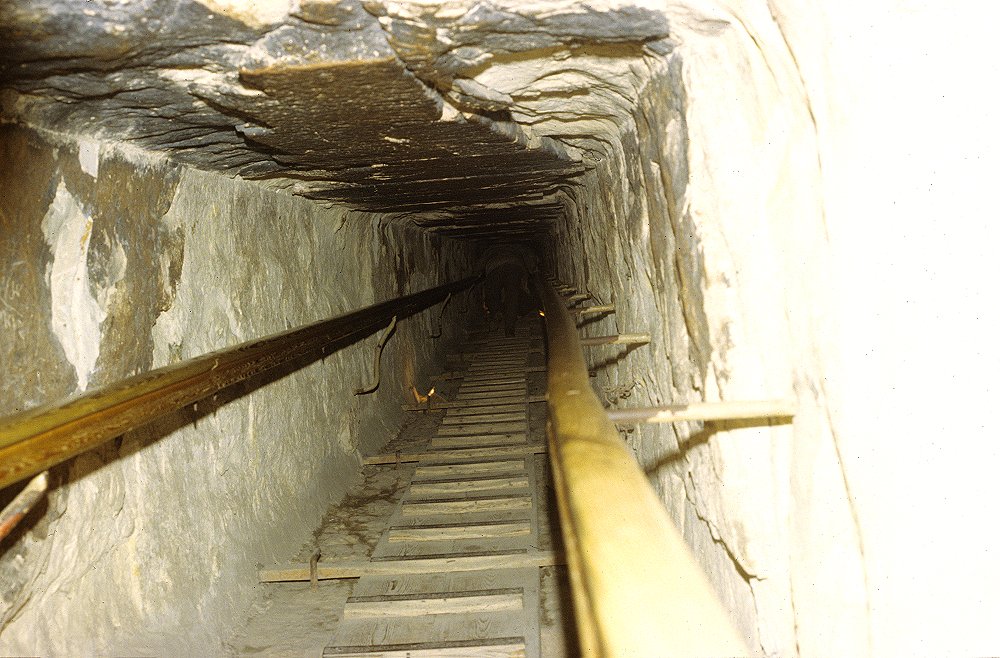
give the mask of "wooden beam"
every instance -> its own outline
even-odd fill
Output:
[[[618,335],[587,337],[579,339],[580,345],[587,347],[605,345],[617,345],[621,344],[628,345],[641,345],[648,344],[651,340],[650,334],[618,334]]]
[[[409,463],[427,460],[470,459],[488,459],[496,457],[514,457],[545,453],[548,449],[545,444],[529,444],[525,445],[495,446],[482,448],[446,449],[416,453],[384,454],[365,458],[364,465],[381,465],[401,463]]]
[[[560,565],[565,564],[565,558],[561,553],[552,551],[531,551],[524,553],[506,553],[490,555],[465,556],[441,558],[421,558],[372,561],[366,560],[343,560],[318,563],[316,573],[318,579],[322,580],[358,578],[371,575],[398,575],[474,571],[497,569],[512,569]],[[310,571],[308,563],[292,563],[259,570],[260,582],[297,582],[310,580]]]
[[[536,278],[536,285],[542,297],[549,348],[548,374],[550,459],[568,560],[581,654],[603,656],[735,656],[749,653],[710,583],[626,445],[593,392],[575,321],[553,287]]]
[[[56,403],[39,407],[0,419],[0,488],[39,473],[166,414],[177,411],[211,396],[232,385],[291,362],[312,361],[376,332],[394,317],[407,318],[442,301],[450,294],[471,286],[477,279],[470,278],[378,304],[340,316],[258,339],[143,373]]]
[[[620,424],[643,423],[669,423],[687,421],[716,421],[779,418],[792,418],[796,412],[796,401],[791,399],[774,399],[776,400],[703,402],[643,408],[608,409],[608,416],[612,422]]]

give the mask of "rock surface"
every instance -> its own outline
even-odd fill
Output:
[[[134,432],[58,468],[42,519],[3,544],[0,648],[7,654],[131,654],[216,655],[252,593],[258,563],[271,563],[297,548],[333,500],[356,478],[359,455],[373,452],[400,422],[399,403],[412,400],[412,385],[427,389],[428,367],[460,325],[446,320],[448,333],[439,340],[428,339],[438,316],[435,310],[401,322],[384,353],[384,376],[378,394],[358,398],[352,393],[370,374],[373,336],[283,379],[240,387]],[[3,320],[17,340],[3,342],[1,390],[4,411],[55,400],[65,394],[436,285],[468,267],[461,250],[432,235],[395,225],[380,228],[372,216],[331,208],[254,184],[191,169],[119,145],[71,141],[47,142],[36,133],[3,127],[5,222],[17,217],[17,230],[5,232]],[[59,324],[61,289],[69,299],[84,299],[100,312],[93,322],[69,313],[73,325]],[[73,255],[60,256],[64,234],[72,238]],[[61,259],[75,264],[61,284]],[[459,313],[465,302],[456,298],[448,312]]]
[[[650,332],[653,344],[632,351],[602,348],[591,355],[597,387],[611,406],[794,396],[800,407],[793,424],[742,423],[625,428],[622,432],[755,652],[778,656],[989,655],[997,652],[991,623],[1000,613],[990,502],[997,499],[989,377],[997,364],[995,302],[983,283],[996,279],[996,223],[988,219],[998,148],[989,91],[997,73],[986,9],[921,3],[648,2],[301,0],[297,2],[28,0],[0,5],[0,105],[4,118],[78,136],[57,146],[9,129],[3,143],[5,190],[0,203],[0,239],[0,325],[18,341],[0,362],[15,376],[0,400],[11,411],[75,389],[312,317],[310,308],[328,313],[465,272],[475,244],[535,244],[562,279],[617,307],[617,314],[586,323],[587,333]],[[236,611],[253,569],[296,528],[306,528],[338,486],[307,493],[286,524],[279,502],[315,457],[344,456],[323,478],[348,477],[358,423],[375,407],[351,407],[329,441],[279,454],[284,475],[263,468],[264,448],[242,446],[235,436],[271,437],[288,422],[276,391],[200,419],[216,456],[236,448],[246,463],[215,474],[193,450],[195,431],[185,428],[136,453],[146,433],[73,466],[43,522],[4,555],[6,616],[20,613],[0,636],[20,651],[65,652],[95,624],[105,624],[87,648],[107,652],[148,618],[186,624],[199,613],[223,625]],[[177,546],[159,567],[150,556],[170,533],[144,530],[159,480],[169,482],[164,528],[205,527],[184,505],[210,493],[248,501],[223,528],[219,545],[239,544],[240,555]],[[305,441],[322,430],[354,357],[348,355],[280,385],[303,400],[291,433]],[[213,629],[185,645],[164,626],[136,639],[134,647],[209,648]],[[100,619],[74,615],[67,591],[91,602],[122,594]],[[199,463],[199,477],[179,484],[166,467],[175,458]],[[150,568],[168,597],[121,566],[135,560]],[[91,547],[78,544],[79,529],[94,527],[105,538]],[[416,348],[405,359],[419,373],[430,352]],[[34,638],[30,625],[47,614],[51,635]],[[102,580],[74,566],[105,564]],[[182,577],[187,562],[210,587]],[[232,300],[220,294],[217,279],[240,291]],[[247,484],[267,475],[274,495]]]

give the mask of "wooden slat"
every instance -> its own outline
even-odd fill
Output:
[[[471,498],[463,500],[445,500],[410,502],[404,502],[401,514],[406,517],[435,514],[455,514],[497,511],[531,509],[533,499],[529,496],[507,496],[505,497]]]
[[[477,392],[495,392],[526,391],[527,385],[523,379],[519,381],[515,381],[500,383],[469,384],[461,386],[459,390],[459,394]]]
[[[439,615],[429,615],[407,618],[405,624],[396,623],[393,619],[378,618],[367,620],[342,620],[333,638],[337,645],[367,646],[376,649],[386,646],[411,643],[438,642],[448,639],[461,640],[485,640],[497,637],[511,637],[520,633],[523,623],[518,615],[505,611],[465,614]]]
[[[489,461],[483,462],[470,462],[435,465],[422,465],[415,468],[414,479],[415,483],[421,479],[451,477],[468,477],[473,475],[503,473],[526,473],[524,459],[516,460]]]
[[[508,401],[512,400],[525,401],[525,393],[522,389],[521,391],[508,391],[459,393],[456,399],[458,401],[483,400],[501,400]]]
[[[519,422],[515,421],[510,421],[506,422],[497,422],[489,424],[481,424],[473,423],[442,426],[438,428],[437,435],[442,436],[474,435],[489,434],[510,434],[523,433],[527,431],[527,423],[523,421]]]
[[[335,562],[320,562],[317,567],[317,576],[320,580],[357,578],[368,575],[390,575],[444,573],[459,571],[475,571],[495,569],[511,569],[560,565],[565,564],[565,557],[560,553],[549,551],[530,551],[522,554],[505,554],[481,556],[422,559],[373,561],[363,560],[347,560]],[[310,572],[308,563],[295,563],[263,569],[259,572],[260,582],[293,582],[310,580]]]
[[[378,647],[327,647],[324,651],[323,657],[352,658],[526,658],[524,638],[505,638],[503,639],[492,639],[483,644],[473,645],[466,643],[453,643],[453,646],[447,646],[440,643],[422,643],[391,646],[382,645]]]
[[[506,404],[522,403],[522,401],[513,400],[494,401],[487,399],[482,399],[478,400],[467,400],[443,402],[435,402],[429,406],[426,403],[422,404],[408,404],[402,405],[403,410],[418,411],[437,411],[451,409],[459,409]],[[544,402],[548,400],[546,395],[527,395],[523,402],[528,404]]]
[[[521,537],[530,534],[531,528],[529,521],[512,521],[508,522],[478,523],[470,523],[451,525],[418,526],[410,527],[398,527],[390,529],[387,534],[387,541],[392,542],[415,541],[440,541],[470,539]]]
[[[461,414],[463,415],[447,414],[441,423],[442,426],[463,424],[464,423],[478,424],[482,423],[513,422],[519,421],[526,422],[526,410],[516,411],[518,412],[498,413],[474,414]]]
[[[524,444],[528,441],[524,433],[518,434],[510,434],[496,434],[449,436],[431,438],[431,449],[467,448]]]
[[[487,376],[471,378],[464,381],[459,390],[466,389],[472,387],[515,385],[513,384],[524,385],[527,380],[523,375],[517,374],[497,376]]]
[[[510,457],[544,453],[548,449],[546,444],[529,444],[525,445],[493,446],[481,448],[461,448],[413,453],[402,453],[398,455],[377,455],[364,459],[364,465],[393,464],[397,462],[404,463],[423,461],[437,461],[461,459],[487,459],[495,457]]]
[[[409,490],[411,496],[423,496],[439,494],[454,494],[498,490],[523,489],[528,487],[528,477],[526,475],[513,477],[495,477],[458,480],[438,480],[421,482],[417,481],[411,483]]]
[[[347,600],[343,615],[345,619],[388,617],[408,617],[445,614],[466,614],[511,611],[519,611],[523,609],[523,591],[514,589],[506,590],[479,592],[442,593],[437,595],[356,597],[351,597]]]
[[[447,414],[445,418],[453,418],[463,416],[475,416],[496,413],[515,413],[526,414],[527,408],[524,403],[494,404],[485,403],[481,406],[463,407],[456,407],[447,410]]]

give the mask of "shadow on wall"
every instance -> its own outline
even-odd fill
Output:
[[[679,442],[677,450],[664,455],[658,460],[644,469],[647,475],[653,475],[662,468],[667,467],[684,459],[689,451],[697,446],[706,445],[717,433],[748,428],[774,426],[791,424],[793,420],[790,416],[781,418],[755,419],[725,421],[711,421],[705,422],[701,430],[692,434],[685,440]]]
[[[209,397],[119,436],[88,453],[98,457],[97,461],[74,458],[50,468],[52,492],[83,479],[188,426],[196,428],[200,420],[214,414],[224,406],[251,394],[341,350],[362,341],[382,329],[377,327],[372,330],[343,338],[323,348],[314,350],[266,371],[230,386]],[[45,534],[47,523],[48,500],[46,496],[21,523],[0,542],[0,556],[31,532]],[[23,481],[0,490],[0,502],[8,502],[25,486]]]

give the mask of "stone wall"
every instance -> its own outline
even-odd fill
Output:
[[[157,367],[436,285],[465,274],[468,262],[446,242],[384,217],[327,207],[262,186],[180,166],[120,144],[72,139],[7,125],[2,130],[3,167],[0,204],[0,320],[7,336],[0,357],[0,410],[6,414]],[[356,477],[360,455],[375,451],[399,428],[401,401],[412,400],[411,385],[426,391],[431,365],[461,326],[451,318],[464,304],[459,298],[449,306],[443,338],[432,340],[440,307],[401,322],[383,357],[383,380],[377,394],[356,398],[353,389],[369,383],[375,335],[276,381],[259,380],[128,434],[53,471],[57,482],[30,531],[3,543],[0,648],[3,653],[213,655],[255,588],[257,565],[285,558],[305,541],[324,511]]]
[[[983,434],[993,424],[972,411],[986,408],[997,350],[988,333],[998,320],[984,288],[997,239],[995,223],[983,219],[983,166],[997,160],[995,131],[986,130],[991,105],[976,82],[995,74],[995,59],[980,52],[987,39],[964,34],[960,26],[980,22],[968,13],[886,2],[871,6],[770,3],[667,3],[673,47],[659,62],[647,58],[605,84],[637,88],[636,99],[607,104],[580,97],[580,116],[614,116],[592,140],[600,146],[585,184],[567,196],[570,220],[558,227],[553,262],[562,279],[617,305],[618,314],[590,325],[588,333],[651,332],[653,343],[630,352],[606,347],[591,354],[598,389],[616,406],[794,396],[800,408],[792,424],[744,423],[627,428],[623,433],[753,649],[770,656],[986,655],[997,650],[985,619],[1000,612],[992,553],[998,532],[975,520],[975,510],[995,499],[997,448]],[[918,35],[938,33],[948,48],[929,50]],[[962,408],[972,415],[921,413]],[[612,68],[588,67],[597,80]],[[962,437],[960,449],[945,437]]]

